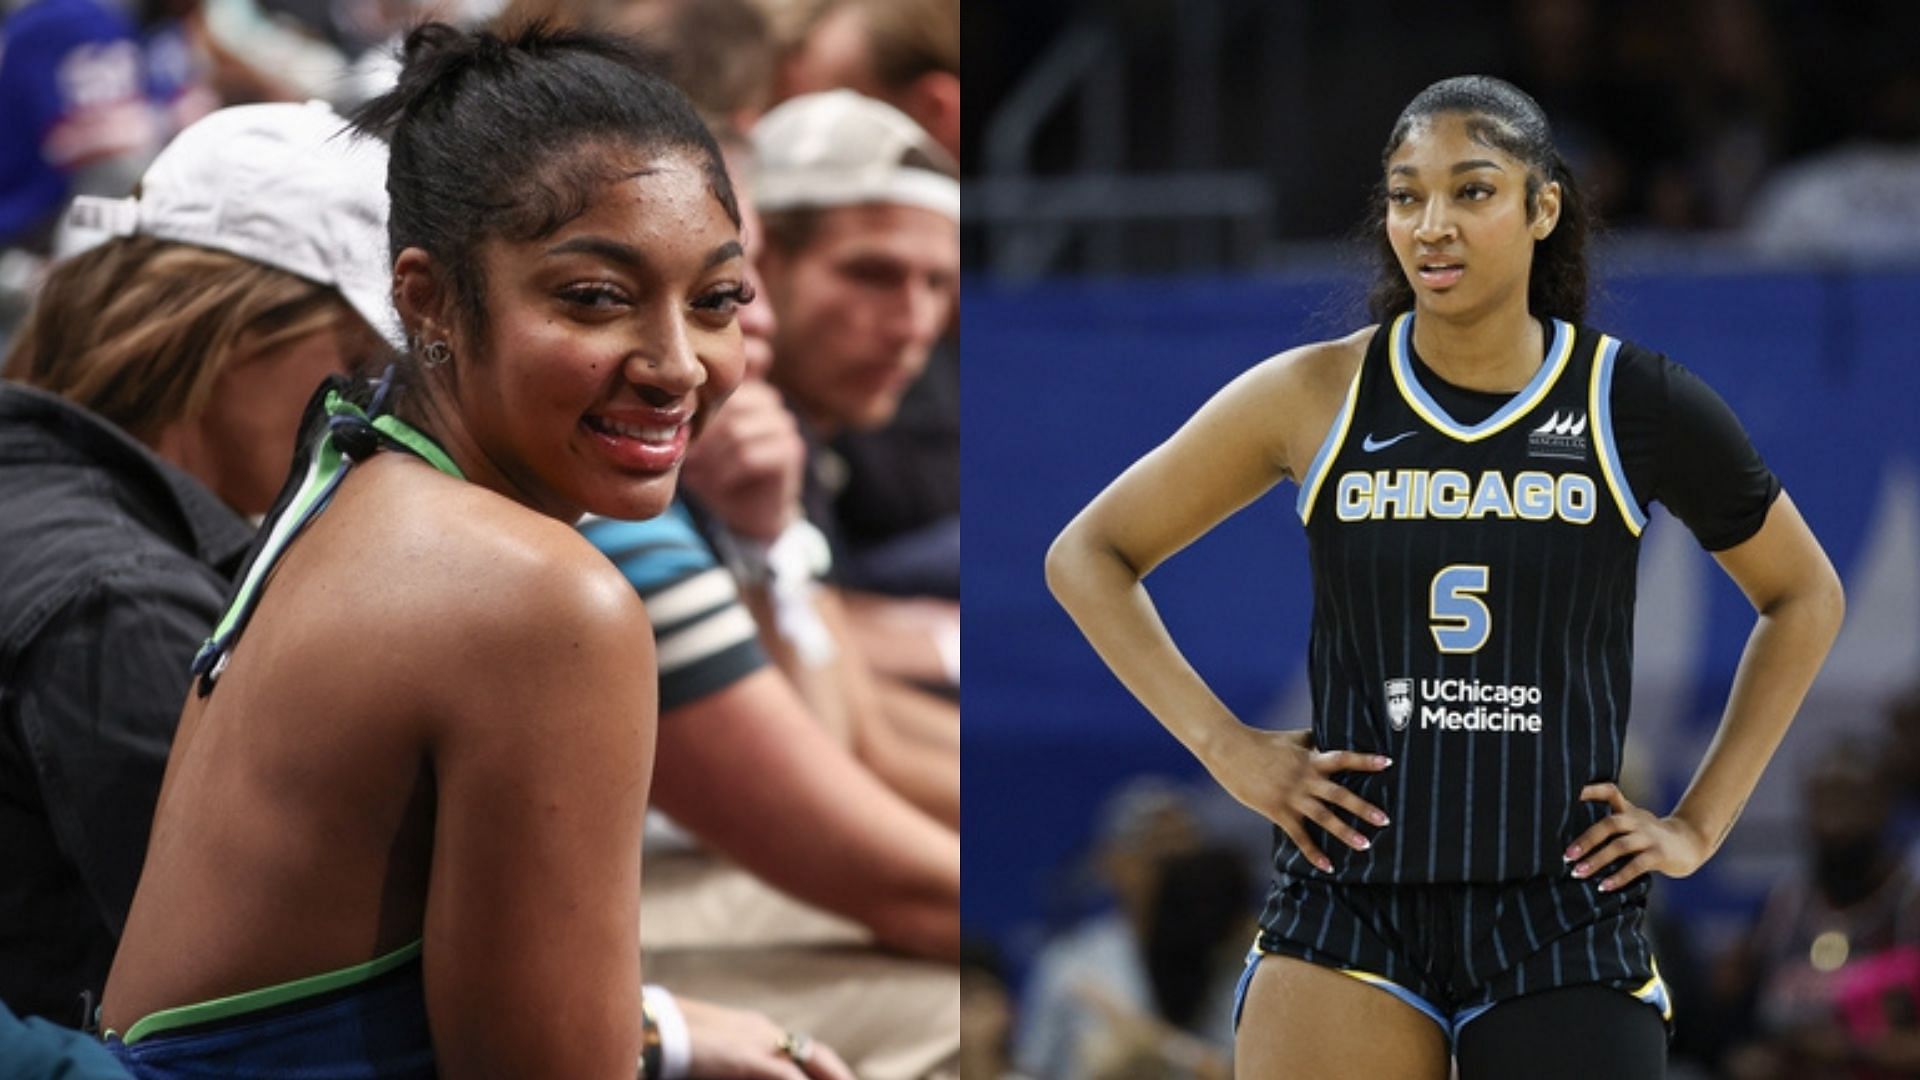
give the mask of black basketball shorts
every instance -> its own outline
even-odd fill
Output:
[[[1649,879],[1643,877],[1617,892],[1600,892],[1596,879],[1581,880],[1566,874],[1495,884],[1344,884],[1321,876],[1280,874],[1271,888],[1258,935],[1235,998],[1236,1027],[1253,972],[1263,955],[1285,955],[1334,969],[1391,993],[1438,1023],[1452,1041],[1462,1027],[1500,1002],[1550,989],[1598,984],[1621,990],[1653,1007],[1671,1024],[1671,1002],[1643,927]]]

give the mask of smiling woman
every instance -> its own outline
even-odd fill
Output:
[[[1376,326],[1285,352],[1237,378],[1167,442],[1125,471],[1064,529],[1047,558],[1050,585],[1113,672],[1233,796],[1274,822],[1273,881],[1241,989],[1236,1065],[1241,1076],[1386,1077],[1478,1080],[1518,1076],[1645,1078],[1663,1073],[1669,1002],[1642,925],[1651,875],[1688,876],[1718,848],[1759,778],[1837,632],[1843,600],[1824,553],[1725,405],[1677,363],[1580,324],[1586,306],[1585,209],[1537,104],[1513,85],[1469,76],[1429,86],[1401,114],[1384,149],[1375,220],[1382,266],[1371,300]],[[1235,718],[1178,653],[1140,583],[1159,564],[1283,479],[1293,480],[1311,554],[1313,727],[1285,733],[1250,728]],[[1630,692],[1637,545],[1651,501],[1666,503],[1748,596],[1758,616],[1716,738],[1675,810],[1663,818],[1630,804],[1617,788]]]
[[[734,309],[748,298],[735,208],[718,150],[687,102],[618,43],[591,35],[530,30],[510,40],[428,24],[409,35],[401,84],[360,116],[361,129],[390,136],[392,290],[409,349],[375,386],[331,385],[315,398],[293,476],[265,527],[234,602],[195,662],[199,680],[182,713],[146,861],[100,1012],[114,1051],[137,1075],[547,1075],[610,1077],[657,1073],[660,1052],[643,1019],[638,938],[641,834],[654,744],[656,680],[647,615],[628,583],[570,525],[580,513],[643,518],[668,506],[689,437],[740,380],[744,354]]]
[[[473,363],[454,366],[461,405],[430,392],[421,401],[422,418],[451,449],[466,449],[477,470],[468,476],[553,517],[572,521],[588,510],[616,519],[652,517],[666,508],[693,427],[739,380],[745,357],[735,311],[750,298],[731,202],[719,203],[703,164],[685,151],[633,150],[605,154],[603,194],[548,236],[489,244],[479,253],[487,306],[480,320],[436,309],[444,274],[424,248],[401,250],[395,265],[398,304],[428,338],[447,341],[452,357],[480,354]],[[536,400],[526,399],[530,384],[543,388]]]

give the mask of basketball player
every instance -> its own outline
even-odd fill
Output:
[[[1663,1073],[1668,1002],[1642,925],[1651,874],[1690,875],[1720,846],[1774,751],[1838,629],[1843,605],[1839,582],[1815,538],[1722,402],[1681,366],[1584,325],[1587,227],[1581,195],[1534,100],[1498,79],[1468,76],[1431,85],[1406,107],[1388,138],[1377,214],[1383,270],[1370,304],[1378,325],[1283,353],[1234,380],[1172,438],[1126,471],[1064,530],[1047,559],[1051,587],[1119,678],[1234,796],[1276,823],[1273,882],[1244,985],[1236,1051],[1241,1076],[1446,1078],[1454,1057],[1462,1080],[1522,1076],[1645,1078]],[[1283,478],[1296,482],[1315,588],[1309,661],[1316,715],[1310,731],[1270,732],[1240,724],[1181,657],[1139,583],[1151,569]],[[1679,805],[1666,817],[1628,803],[1617,786],[1628,704],[1637,542],[1653,500],[1669,506],[1744,591],[1758,613],[1718,734]]]

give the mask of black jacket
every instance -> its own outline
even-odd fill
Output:
[[[81,990],[101,990],[137,883],[172,734],[188,688],[190,660],[217,620],[253,529],[202,485],[88,410],[16,384],[0,381],[0,997],[17,1013],[77,1024]]]

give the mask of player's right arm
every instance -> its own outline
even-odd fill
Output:
[[[1335,806],[1380,825],[1385,815],[1330,779],[1336,772],[1385,768],[1384,758],[1342,751],[1314,751],[1305,732],[1275,733],[1246,726],[1215,696],[1173,643],[1141,582],[1151,570],[1280,481],[1303,475],[1332,423],[1370,335],[1364,330],[1345,339],[1305,346],[1270,359],[1234,380],[1163,444],[1129,467],[1068,524],[1047,554],[1047,579],[1054,594],[1123,685],[1202,762],[1229,793],[1280,826],[1318,866],[1330,865],[1303,826],[1308,819],[1355,848],[1365,848],[1367,840],[1333,812]]]

